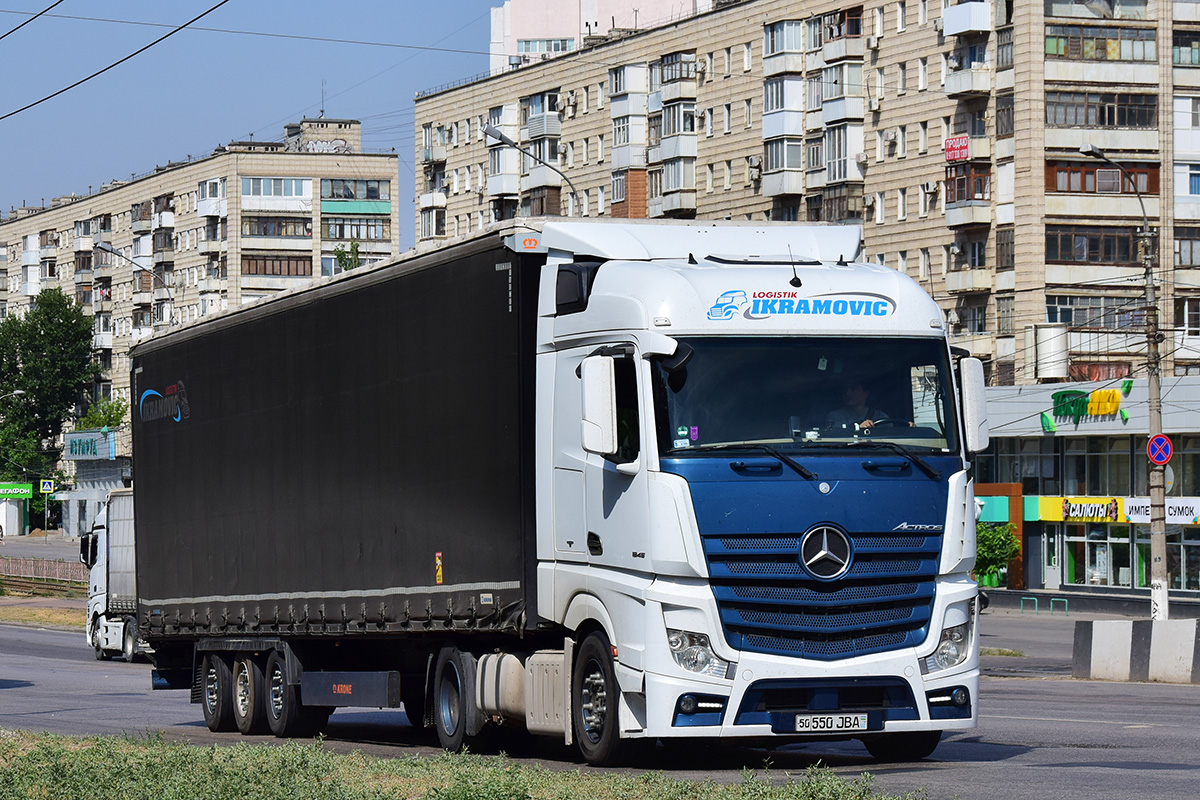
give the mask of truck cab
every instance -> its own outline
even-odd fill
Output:
[[[132,489],[112,490],[89,531],[80,537],[80,559],[89,569],[89,590],[85,634],[87,643],[93,647],[97,660],[107,660],[120,654],[129,663],[146,647],[138,641],[133,506]]]

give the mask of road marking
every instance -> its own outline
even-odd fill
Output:
[[[1082,722],[1077,718],[1049,718],[984,714],[980,719],[1001,719],[1017,721],[1030,721],[1076,723]],[[1184,726],[1154,724],[1139,724],[1133,725],[1127,722],[1103,720],[1086,720],[1086,724],[1097,724],[1116,725],[1128,728],[1182,727]]]

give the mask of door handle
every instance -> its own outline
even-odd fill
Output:
[[[864,469],[873,470],[890,470],[903,471],[911,466],[907,459],[899,458],[887,458],[885,459],[871,459],[862,461],[861,464]]]
[[[742,460],[730,462],[731,469],[740,473],[748,473],[761,472],[766,473],[780,471],[783,466],[779,460],[763,458],[759,459]]]
[[[587,543],[589,554],[595,556],[599,556],[603,554],[603,549],[600,537],[596,533],[588,531],[587,536]]]

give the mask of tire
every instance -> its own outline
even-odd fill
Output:
[[[436,664],[433,699],[434,705],[434,724],[440,745],[447,751],[460,752],[467,741],[470,707],[474,693],[474,672],[471,657],[450,644],[441,649]]]
[[[93,619],[91,636],[95,659],[99,661],[105,661],[112,658],[112,652],[102,648],[101,623],[98,617]]]
[[[287,683],[286,657],[277,650],[273,650],[267,660],[264,675],[264,684],[265,688],[264,705],[268,727],[277,738],[288,738],[305,734],[303,709],[297,687]]]
[[[862,738],[863,743],[871,755],[880,762],[891,763],[919,761],[932,755],[939,743],[942,735],[942,731],[918,731],[900,734],[882,734]]]
[[[218,653],[208,653],[203,656],[202,669],[201,702],[204,720],[209,730],[213,732],[231,732],[237,728],[233,714],[232,681],[232,671],[227,660]]]
[[[578,649],[573,670],[571,692],[574,738],[584,759],[593,766],[608,766],[617,763],[624,755],[625,747],[619,735],[618,713],[619,693],[611,653],[611,644],[602,632],[594,632],[586,637]]]
[[[126,663],[133,663],[136,657],[136,652],[137,632],[136,621],[132,618],[126,618],[124,622],[122,636],[122,654]]]
[[[237,729],[244,735],[254,735],[266,732],[267,726],[265,703],[265,688],[262,667],[253,657],[247,654],[241,654],[236,659],[233,666],[232,695],[233,714]]]

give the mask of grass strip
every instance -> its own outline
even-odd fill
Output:
[[[86,610],[80,609],[15,605],[1,605],[0,610],[0,623],[11,623],[44,627],[78,629],[82,635],[86,620]]]
[[[1013,649],[1002,648],[982,647],[980,650],[980,656],[995,656],[1018,657],[1026,657],[1022,651]]]
[[[875,793],[869,773],[848,782],[827,768],[813,767],[798,775],[745,769],[739,782],[724,784],[680,780],[658,772],[632,773],[605,772],[582,768],[563,772],[519,764],[501,756],[453,755],[380,759],[359,754],[341,755],[325,751],[320,741],[196,746],[150,738],[116,737],[78,738],[0,729],[0,799],[10,800],[128,800],[132,798],[230,800],[371,800],[397,797],[416,800],[751,800],[890,800],[897,796]],[[925,797],[922,792],[905,798]]]

